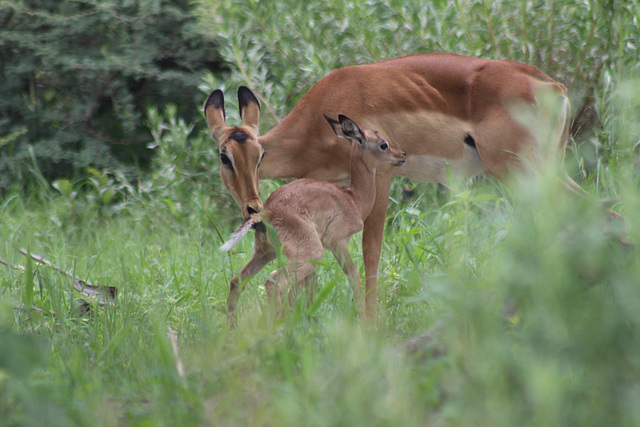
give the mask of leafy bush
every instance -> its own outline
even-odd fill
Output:
[[[111,176],[105,172],[101,172],[93,168],[88,168],[88,177],[74,182],[61,178],[54,181],[52,187],[58,190],[62,199],[66,202],[62,215],[52,215],[51,219],[62,225],[63,221],[77,221],[79,217],[100,219],[102,217],[122,214],[127,211],[126,199],[135,194],[135,190],[127,181],[121,173]]]
[[[153,166],[153,172],[149,179],[143,181],[140,190],[140,196],[144,198],[147,209],[154,207],[161,210],[168,209],[176,219],[192,219],[194,215],[211,210],[219,216],[216,222],[221,223],[224,217],[234,218],[233,200],[219,180],[219,161],[214,150],[215,143],[207,132],[196,132],[194,124],[188,124],[182,119],[178,118],[175,106],[170,105],[162,113],[153,108],[148,111],[147,121],[155,142],[149,145],[156,151]]]
[[[640,304],[640,262],[637,249],[620,244],[602,210],[597,203],[557,197],[561,190],[549,180],[534,182],[529,179],[516,193],[516,205],[506,238],[485,262],[471,269],[450,265],[440,295],[451,309],[446,340],[450,346],[455,379],[445,386],[450,399],[446,404],[449,412],[459,425],[634,425],[640,414],[632,403],[638,398],[640,335],[640,319],[635,308]],[[469,254],[462,246],[457,246],[454,258],[468,258]],[[637,237],[638,223],[635,219],[630,222],[634,242]],[[637,206],[637,196],[625,199],[629,206]]]
[[[425,289],[424,296],[445,306],[448,311],[444,335],[449,349],[455,379],[443,383],[448,396],[443,413],[448,421],[458,425],[635,425],[640,414],[632,403],[638,398],[640,334],[640,318],[635,308],[640,304],[640,260],[637,246],[626,244],[627,240],[638,242],[640,226],[638,216],[629,213],[637,211],[639,177],[632,166],[635,159],[626,156],[624,161],[616,160],[617,187],[624,200],[622,211],[628,214],[624,226],[608,217],[599,201],[564,196],[553,164],[536,176],[521,177],[510,193],[514,209],[510,212],[505,234],[500,238],[483,234],[481,230],[501,224],[502,216],[472,220],[474,233],[466,235],[448,256],[452,260],[465,260],[444,264],[443,276],[434,287]],[[610,101],[628,114],[627,119],[640,116],[638,97],[629,103],[629,96],[640,93],[633,83],[624,82],[618,86],[632,93],[617,91]],[[616,126],[615,136],[619,153],[629,152],[640,135],[640,130],[630,121],[628,126]],[[456,230],[469,229],[459,222]]]
[[[169,102],[176,105],[181,116],[191,121],[198,117],[201,97],[198,87],[203,70],[217,71],[219,67],[215,41],[198,31],[192,4],[187,0],[155,2],[102,0],[12,0],[0,3],[0,78],[3,82],[0,88],[0,192],[13,185],[26,185],[34,180],[28,169],[32,164],[30,149],[45,179],[72,178],[90,166],[113,173],[120,171],[130,178],[149,162],[152,153],[146,146],[152,138],[143,120],[148,107],[164,108]]]

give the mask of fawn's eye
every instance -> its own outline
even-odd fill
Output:
[[[263,151],[257,165],[259,167],[266,153],[266,151]]]
[[[380,145],[380,149],[383,151],[385,151],[389,148],[388,143],[385,142]]]
[[[224,153],[221,153],[220,156],[221,163],[226,166],[232,167],[231,166],[231,161],[228,156]]]

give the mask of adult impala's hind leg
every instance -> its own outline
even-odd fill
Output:
[[[234,277],[231,281],[227,302],[227,316],[229,321],[233,322],[233,317],[235,312],[235,308],[241,292],[243,291],[246,281],[263,269],[266,264],[275,259],[276,255],[275,250],[264,234],[257,232],[254,247],[254,253],[250,261],[244,266],[239,275]]]

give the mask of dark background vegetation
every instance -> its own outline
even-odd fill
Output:
[[[175,105],[178,115],[188,121],[198,122],[202,94],[198,89],[205,71],[220,72],[222,66],[215,37],[208,37],[198,30],[193,2],[187,0],[142,2],[106,0],[84,1],[37,0],[0,3],[0,189],[1,194],[13,186],[27,187],[33,183],[33,175],[28,171],[36,164],[46,180],[84,176],[88,166],[109,171],[123,171],[130,180],[148,169],[153,152],[148,146],[153,140],[145,118],[149,107],[162,109],[169,104]]]

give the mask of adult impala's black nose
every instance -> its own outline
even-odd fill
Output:
[[[253,215],[262,212],[263,208],[263,204],[260,198],[253,198],[245,203],[245,209],[243,213],[244,219],[247,219]]]

